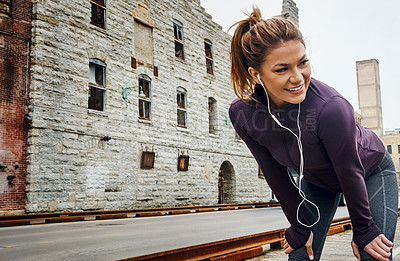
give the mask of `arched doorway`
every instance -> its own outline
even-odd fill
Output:
[[[234,203],[236,194],[236,181],[234,169],[232,165],[229,161],[224,161],[226,162],[223,162],[219,170],[218,181],[218,204]]]

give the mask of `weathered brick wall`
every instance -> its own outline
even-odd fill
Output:
[[[106,30],[90,24],[90,1],[76,1],[35,0],[34,7],[33,36],[31,78],[30,106],[33,123],[29,134],[26,212],[61,211],[97,209],[121,209],[143,207],[214,204],[218,201],[218,172],[223,162],[228,162],[233,166],[232,183],[229,200],[233,202],[249,202],[270,200],[270,192],[264,181],[257,177],[257,165],[242,141],[236,141],[234,129],[226,119],[229,106],[234,97],[229,80],[229,60],[230,36],[223,31],[200,6],[198,1],[158,0],[144,1],[150,8],[150,18],[154,21],[153,38],[154,64],[138,63],[136,69],[131,69],[131,57],[141,57],[135,53],[135,29],[132,11],[136,10],[138,2],[133,0],[117,1],[107,1]],[[101,59],[106,65],[105,111],[88,110],[88,93],[89,61],[93,58]],[[125,101],[122,97],[122,87],[138,85],[139,74],[145,74],[151,78],[152,121],[138,120],[138,90],[133,91]],[[187,128],[177,127],[177,86],[187,89]],[[183,23],[185,59],[175,58],[173,20]],[[217,100],[217,134],[209,134],[208,101],[209,96]],[[214,57],[214,75],[207,74],[204,46],[204,39],[212,40]],[[153,170],[140,169],[141,151],[154,151],[156,156]],[[177,171],[177,158],[183,153],[190,156],[189,171]],[[158,66],[158,76],[154,76],[153,66]],[[112,140],[104,141],[100,139],[105,136],[110,136]]]
[[[0,15],[0,166],[0,214],[22,211],[25,206],[25,178],[26,168],[27,126],[24,121],[24,117],[27,112],[27,92],[29,84],[29,72],[27,68],[29,61],[29,48],[31,29],[31,1],[21,0],[14,1],[11,9],[9,15]]]

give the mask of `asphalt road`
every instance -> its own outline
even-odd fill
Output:
[[[16,227],[0,228],[0,261],[16,260],[20,261],[35,260],[114,260],[128,257],[199,244],[268,231],[287,227],[288,224],[280,208],[266,208],[260,209],[240,210],[189,214],[172,216],[137,218],[113,220],[76,222],[70,223],[48,224]],[[345,207],[340,207],[335,217],[342,217],[348,215]]]

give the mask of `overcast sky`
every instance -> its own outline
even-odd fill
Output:
[[[312,76],[324,82],[338,90],[354,107],[358,112],[358,102],[356,72],[356,61],[372,59],[378,59],[380,68],[380,78],[382,97],[384,131],[400,128],[399,104],[400,98],[400,0],[367,1],[363,0],[295,0],[299,11],[299,25],[307,44],[307,51],[313,70]],[[225,32],[234,23],[245,18],[244,12],[251,12],[253,4],[260,8],[264,18],[269,18],[281,13],[282,0],[201,0],[201,5],[205,8],[206,12],[212,15],[213,21],[221,25]],[[234,28],[227,33],[233,34]]]

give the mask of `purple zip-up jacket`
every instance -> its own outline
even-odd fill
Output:
[[[362,249],[377,236],[382,233],[373,220],[370,212],[368,198],[364,179],[377,167],[383,158],[385,149],[379,138],[370,130],[361,126],[355,122],[353,109],[349,102],[340,95],[336,90],[312,78],[305,99],[300,105],[300,126],[302,133],[301,139],[303,148],[304,162],[303,178],[313,184],[335,192],[344,192],[353,227],[353,240]],[[291,247],[295,249],[304,246],[309,237],[311,229],[302,225],[297,221],[296,214],[297,208],[302,199],[299,194],[298,188],[294,187],[287,172],[287,167],[294,168],[299,174],[300,156],[296,137],[288,131],[277,125],[268,113],[265,94],[261,85],[256,85],[253,96],[258,102],[251,100],[245,101],[237,99],[230,105],[229,114],[234,128],[250,150],[263,172],[267,182],[281,204],[282,209],[291,225],[285,232],[285,236]],[[298,134],[298,130],[296,118],[299,106],[295,104],[288,104],[276,111],[272,111],[282,124]],[[302,206],[299,215],[300,222],[311,225],[315,220],[307,217],[307,213]]]

